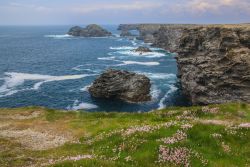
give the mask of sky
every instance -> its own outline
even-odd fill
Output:
[[[204,24],[219,23],[250,23],[250,0],[0,0],[0,25],[62,25],[85,24],[97,23],[98,24],[109,24],[132,23],[200,23]]]

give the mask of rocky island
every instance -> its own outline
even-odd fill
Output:
[[[208,104],[232,102],[239,101],[250,102],[250,24],[230,25],[176,25],[144,24],[135,25],[120,25],[119,29],[124,31],[136,29],[140,32],[140,39],[153,43],[153,46],[160,47],[169,51],[177,53],[178,75],[180,79],[184,93],[186,94],[194,105],[199,104]]]
[[[95,24],[90,24],[92,25],[89,25],[84,28],[77,26],[71,28],[68,33],[70,35],[78,37],[105,37],[113,35],[111,34],[113,33],[109,32],[100,26]]]
[[[131,72],[120,70],[119,70],[110,69],[106,71],[98,78],[97,78],[89,89],[90,94],[95,97],[100,98],[109,98],[107,99],[113,98],[121,100],[132,103],[135,103],[148,101],[151,99],[150,92],[151,83],[150,85],[150,79],[143,75],[138,74]]]

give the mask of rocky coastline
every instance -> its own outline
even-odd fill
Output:
[[[211,104],[242,101],[243,102],[250,102],[250,24],[224,25],[174,25],[168,24],[164,25],[160,24],[144,24],[128,25],[124,24],[119,26],[119,29],[123,31],[138,30],[140,34],[138,38],[150,43],[154,46],[160,47],[169,51],[177,53],[176,57],[178,68],[178,76],[181,82],[184,94],[188,96],[191,102],[195,105]]]

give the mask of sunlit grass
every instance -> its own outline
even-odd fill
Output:
[[[250,121],[250,105],[246,104],[225,104],[221,105],[212,105],[208,107],[217,113],[206,112],[204,108],[198,106],[192,107],[174,107],[158,111],[147,113],[112,113],[96,112],[92,113],[84,112],[67,112],[34,107],[15,109],[4,109],[0,110],[0,114],[4,115],[35,110],[42,110],[43,114],[37,118],[29,120],[20,120],[13,122],[11,119],[10,122],[21,128],[31,127],[38,127],[37,123],[43,125],[50,126],[62,133],[69,131],[74,137],[74,142],[69,142],[59,147],[47,150],[39,151],[31,150],[24,147],[14,140],[6,138],[0,138],[0,166],[26,166],[30,165],[41,166],[42,164],[46,166],[111,166],[136,166],[140,167],[165,166],[248,166],[250,163],[250,128],[239,128],[238,125]],[[162,146],[173,150],[184,148],[188,150],[188,164],[179,164],[175,161],[159,161],[160,153],[159,148]],[[163,139],[173,138],[178,130],[183,131],[188,137],[180,140],[175,140],[170,144],[166,144]],[[75,157],[80,155],[91,155],[92,159],[66,160],[61,157]],[[202,120],[210,120],[223,121],[225,122],[205,123]],[[171,127],[164,124],[172,122]],[[229,122],[230,126],[224,123]]]

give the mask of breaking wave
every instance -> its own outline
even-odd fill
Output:
[[[44,37],[58,39],[67,38],[71,38],[74,37],[68,34],[63,34],[65,35],[45,35]]]
[[[91,85],[92,84],[88,85],[87,85],[80,89],[81,91],[86,92],[88,91],[88,89]]]
[[[137,73],[143,74],[150,78],[151,79],[172,79],[177,78],[175,74],[169,73],[151,73],[143,72],[139,72]]]
[[[163,98],[162,97],[158,105],[159,106],[158,109],[164,109],[166,106],[164,103],[167,98],[173,93],[179,89],[177,87],[173,85],[169,85],[169,89],[170,88],[166,93]]]
[[[119,47],[110,47],[111,50],[131,50],[136,49],[136,47],[128,46],[121,46]]]
[[[136,52],[132,50],[124,50],[115,52],[116,53],[129,56],[138,56],[142,57],[143,56],[147,58],[157,58],[166,56],[166,55],[165,53],[155,52],[150,52],[144,53]]]
[[[101,57],[97,59],[99,60],[114,60],[115,58],[115,56],[111,56],[109,57]]]
[[[118,66],[133,65],[138,65],[153,66],[160,65],[160,63],[158,62],[145,62],[131,61],[120,61],[118,62],[122,62],[122,64],[115,65],[113,66]],[[117,61],[119,60],[115,60]]]
[[[4,83],[3,84],[0,88],[0,97],[9,96],[16,93],[20,91],[29,90],[38,90],[42,84],[50,82],[59,81],[70,80],[74,80],[84,78],[89,76],[93,76],[93,74],[74,75],[56,76],[47,75],[33,74],[24,73],[8,72],[9,73],[5,73]],[[32,88],[18,90],[18,88],[17,87],[24,84],[25,82],[26,81],[36,81],[38,82],[34,84]]]
[[[86,110],[90,109],[94,109],[98,108],[98,106],[90,103],[83,103],[85,102],[81,103],[77,100],[76,99],[72,107],[68,106],[67,108],[68,110],[72,110],[77,111],[77,110],[86,109]]]

